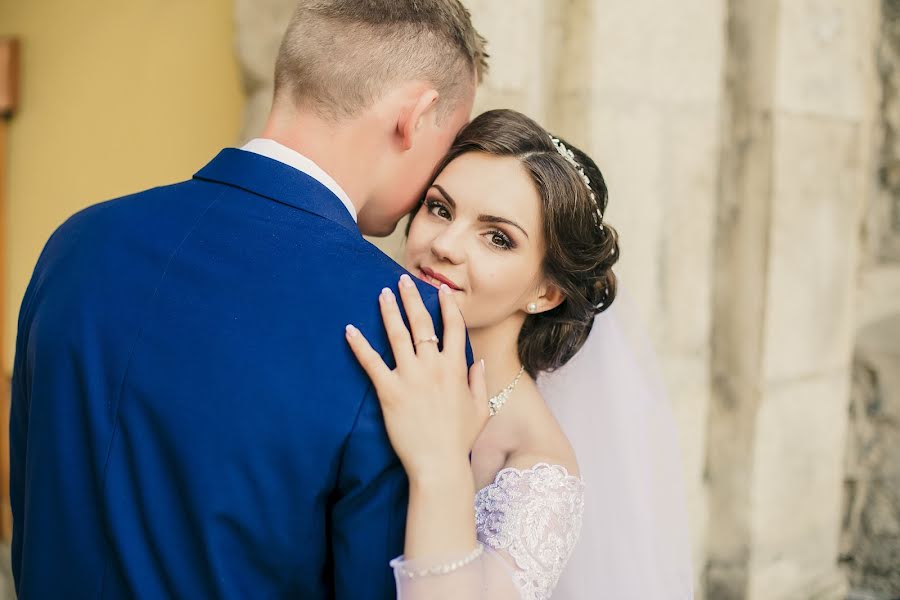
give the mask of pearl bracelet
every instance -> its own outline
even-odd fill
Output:
[[[478,558],[484,552],[484,548],[480,543],[477,548],[464,558],[453,562],[440,565],[426,569],[416,570],[410,570],[404,566],[399,562],[394,563],[393,565],[399,574],[410,579],[439,575],[445,575],[457,570],[469,564]]]

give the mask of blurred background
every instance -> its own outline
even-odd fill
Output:
[[[621,281],[643,312],[657,346],[679,426],[691,513],[697,597],[712,600],[900,599],[900,0],[464,0],[491,46],[491,74],[479,92],[476,112],[501,106],[521,110],[590,153],[604,172],[611,194],[607,219],[622,235]],[[0,36],[18,39],[18,78],[0,71],[0,332],[2,377],[10,375],[17,310],[38,254],[52,231],[74,211],[98,201],[189,178],[224,146],[234,146],[258,133],[270,101],[274,57],[295,0],[0,0]],[[388,253],[396,253],[400,238],[378,241]]]

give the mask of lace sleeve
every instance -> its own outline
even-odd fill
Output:
[[[445,561],[404,561],[402,557],[393,560],[399,600],[435,600],[444,598],[458,600],[543,600],[549,598],[577,541],[581,527],[584,502],[583,482],[558,465],[539,464],[528,470],[507,468],[501,471],[493,483],[477,493],[475,500],[477,534],[484,551],[465,557],[450,557]]]
[[[541,600],[549,598],[574,548],[580,534],[584,505],[584,484],[580,478],[569,475],[563,466],[542,464],[527,470],[505,469],[498,474],[495,483],[480,491],[476,498],[476,521],[479,540],[505,558],[513,568],[512,576],[525,600]]]

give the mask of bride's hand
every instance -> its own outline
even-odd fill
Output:
[[[462,464],[468,465],[468,456],[489,415],[483,361],[478,361],[468,370],[465,355],[466,334],[464,321],[448,287],[442,286],[439,296],[444,328],[443,350],[438,349],[433,322],[422,301],[416,286],[408,275],[403,275],[399,283],[400,294],[412,331],[408,330],[402,318],[394,294],[386,287],[382,292],[379,301],[384,324],[397,366],[395,370],[390,370],[359,330],[351,325],[347,326],[346,337],[354,354],[372,381],[380,401],[389,438],[410,479],[437,474]]]

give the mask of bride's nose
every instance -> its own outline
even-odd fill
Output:
[[[453,264],[459,264],[463,262],[464,258],[464,245],[459,232],[453,227],[448,227],[441,232],[432,242],[431,247],[432,254],[440,260],[449,262]]]

